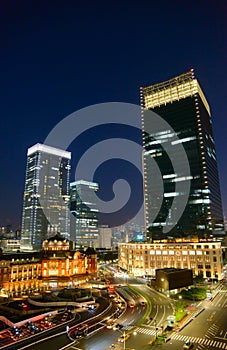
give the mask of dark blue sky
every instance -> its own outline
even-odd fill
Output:
[[[80,108],[101,102],[116,101],[139,103],[139,87],[159,82],[194,68],[198,78],[212,109],[213,124],[220,174],[222,195],[225,213],[227,217],[226,146],[227,119],[226,114],[226,77],[227,47],[226,42],[227,4],[225,0],[213,1],[209,0],[177,1],[136,1],[130,0],[82,1],[11,1],[0,2],[0,39],[1,87],[0,100],[1,123],[0,220],[0,225],[11,221],[15,226],[21,223],[21,217],[27,148],[37,142],[43,142],[50,130],[64,117]]]

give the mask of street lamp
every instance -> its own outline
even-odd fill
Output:
[[[127,334],[125,330],[123,331],[121,331],[121,330],[117,328],[116,330],[118,330],[123,336],[123,349],[125,350],[126,348],[126,334]],[[136,330],[135,332],[134,330],[133,335],[135,335],[136,337],[137,333]]]
[[[116,328],[116,330],[120,332],[123,336],[123,349],[125,350],[126,348],[125,337],[126,339],[126,334],[125,330],[123,331],[119,330],[121,329]]]

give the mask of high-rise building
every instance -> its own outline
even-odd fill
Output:
[[[71,153],[66,151],[38,143],[28,149],[24,197],[23,206],[22,228],[21,239],[21,250],[41,250],[43,240],[58,233],[66,238],[69,238],[69,185],[70,165]]]
[[[168,225],[172,226],[168,233],[172,236],[179,236],[196,235],[204,237],[223,231],[223,216],[217,162],[212,127],[210,108],[208,103],[192,70],[186,73],[161,83],[146,87],[142,87],[140,92],[142,111],[143,142],[144,154],[143,158],[144,164],[144,182],[146,217],[146,228],[153,237],[162,237],[168,230]],[[157,163],[160,170],[163,186],[163,197],[159,212],[155,218],[151,217],[156,209],[159,193],[155,194],[155,190],[151,191],[154,176],[152,177],[151,159]],[[176,186],[180,183],[182,188],[186,187],[190,179],[189,197],[181,217],[174,221],[173,211],[181,209],[172,207],[175,197],[184,195],[183,191],[177,193]],[[175,172],[172,163],[174,157],[176,162],[181,162],[182,158],[174,152],[174,147],[180,144],[184,146],[191,172],[186,176]],[[151,117],[151,110],[158,114],[169,126],[152,134],[147,126]],[[166,150],[166,142],[172,147],[171,157]]]
[[[99,248],[105,248],[110,249],[112,246],[112,229],[107,225],[101,225],[99,228]]]
[[[99,246],[99,240],[98,217],[98,211],[97,204],[95,201],[95,192],[97,192],[99,188],[98,184],[93,182],[89,182],[84,180],[81,180],[70,183],[70,210],[73,215],[71,215],[70,232],[71,240],[75,242],[76,244],[95,248]]]

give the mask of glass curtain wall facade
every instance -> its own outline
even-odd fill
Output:
[[[169,130],[163,130],[163,132],[158,134],[150,134],[146,133],[146,118],[149,118],[149,113],[146,114],[146,110],[152,110],[164,119],[174,130],[179,140],[177,141],[183,145],[187,155],[190,167],[190,175],[191,187],[188,201],[183,214],[174,227],[170,232],[170,236],[178,236],[197,235],[200,237],[206,237],[219,232],[223,232],[223,216],[217,162],[212,127],[210,108],[197,80],[195,79],[193,70],[164,82],[150,86],[141,88],[140,94],[141,98],[141,106],[145,112],[142,112],[144,160],[144,183],[146,214],[146,227],[153,237],[162,237],[163,233],[163,228],[166,223],[166,218],[171,215],[171,206],[173,201],[173,197],[180,194],[175,192],[175,188],[177,181],[189,181],[178,174],[175,174],[170,159],[161,144],[166,141],[171,142],[171,134]],[[149,157],[153,157],[157,163],[161,172],[164,189],[164,196],[159,214],[152,223],[150,219],[152,211],[155,207],[156,198],[151,198],[152,172],[149,166]]]
[[[95,192],[97,192],[99,188],[97,183],[81,180],[70,183],[70,210],[73,215],[71,215],[71,222],[70,226],[71,238],[72,241],[79,245],[97,248],[99,245],[98,213],[98,209],[95,200]]]
[[[69,187],[70,165],[71,153],[52,147],[40,144],[37,144],[28,149],[24,197],[23,204],[22,229],[21,240],[21,250],[41,250],[43,240],[58,232],[67,239],[69,236]]]

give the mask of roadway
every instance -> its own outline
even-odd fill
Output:
[[[118,339],[124,331],[130,334],[130,338],[126,342],[126,349],[144,350],[150,349],[150,345],[147,345],[157,333],[161,331],[161,326],[165,325],[165,322],[168,316],[173,314],[173,306],[170,299],[154,290],[148,287],[143,279],[127,278],[127,282],[119,278],[110,278],[111,283],[115,284],[115,290],[126,300],[128,307],[123,315],[119,317],[117,322],[121,323],[124,327],[120,330],[115,331],[104,328],[99,332],[92,336],[80,339],[75,342],[69,350],[77,349],[96,350],[104,350],[109,349],[113,345],[116,350],[119,349],[120,345]],[[143,307],[140,303],[145,300],[147,301]],[[130,308],[130,304],[134,304],[134,308]]]
[[[126,342],[126,349],[143,350],[150,350],[152,345],[148,345],[149,341],[154,338],[157,333],[161,332],[161,327],[165,325],[166,320],[168,316],[173,314],[174,307],[170,299],[158,292],[148,287],[143,279],[134,279],[128,278],[126,281],[121,278],[114,278],[110,281],[115,284],[115,289],[126,301],[129,306],[132,302],[135,307],[128,307],[125,311],[117,320],[118,323],[122,323],[124,327],[121,331],[104,328],[93,335],[89,335],[74,342],[67,350],[105,350],[110,349],[113,343],[116,350],[124,346],[117,341],[123,331],[130,334],[130,338]],[[194,346],[193,350],[206,350],[227,349],[227,302],[226,298],[227,292],[227,285],[223,284],[219,289],[216,296],[212,301],[206,300],[200,304],[205,310],[201,313],[179,332],[173,332],[169,341],[162,345],[152,346],[153,349],[177,350],[182,348],[185,341],[189,340],[193,342]],[[57,329],[48,331],[48,340],[43,333],[37,335],[33,344],[23,343],[23,347],[18,344],[14,344],[13,350],[21,349],[36,350],[57,350],[64,347],[71,342],[66,333],[65,325]],[[95,313],[100,312],[106,308],[111,299],[105,301],[100,299],[100,309],[83,313],[82,318],[84,321],[88,316],[92,317],[91,312]],[[103,315],[98,318],[99,322],[103,321],[104,317]],[[140,302],[146,300],[146,304],[142,306]],[[88,320],[85,322],[91,324]]]
[[[70,321],[66,324],[64,324],[55,328],[51,328],[47,331],[39,333],[33,337],[25,339],[25,340],[17,342],[7,346],[7,348],[2,348],[8,350],[20,350],[24,349],[31,350],[39,350],[42,348],[43,350],[47,349],[56,350],[71,343],[71,341],[67,335],[66,330],[66,325],[69,325],[71,327],[79,323],[92,318],[100,313],[105,313],[105,311],[110,304],[108,300],[102,297],[97,296],[96,302],[99,304],[98,308],[95,310],[84,311],[79,314],[79,321],[78,317],[74,320]],[[115,310],[115,307],[114,307],[107,311],[107,315]],[[100,321],[103,316],[100,316]]]
[[[136,280],[128,279],[128,283],[134,288],[132,289],[125,285],[116,288],[119,293],[129,302],[134,301],[136,306],[133,311],[128,310],[122,317],[120,321],[125,325],[121,331],[125,331],[131,334],[130,338],[126,342],[126,349],[141,350],[149,350],[152,346],[147,343],[156,335],[155,321],[159,333],[161,326],[165,325],[166,317],[173,314],[173,305],[170,300],[161,294],[149,288],[140,280]],[[153,346],[152,349],[178,350],[182,349],[184,342],[190,340],[194,345],[193,350],[208,350],[227,349],[227,302],[226,298],[227,292],[227,285],[221,285],[216,296],[212,301],[208,300],[200,303],[205,310],[198,315],[179,332],[173,332],[169,341],[162,345]],[[123,348],[117,340],[120,335],[119,331],[115,331],[104,329],[99,333],[95,334],[94,336],[82,339],[76,342],[70,350],[105,350],[110,349],[113,343],[116,350]],[[151,321],[140,324],[149,306],[148,304],[145,309],[140,307],[138,303],[141,299],[141,294],[147,296],[151,301],[152,307],[149,311],[149,317],[153,317]],[[111,280],[120,284],[120,280]],[[136,335],[132,334],[136,331]]]
[[[194,344],[194,349],[199,350],[227,349],[227,297],[227,285],[222,285],[218,292],[216,296],[212,301],[206,300],[200,304],[206,309],[200,314],[190,323],[182,330],[178,333],[176,333],[173,337],[174,342],[179,343],[178,344],[188,340],[192,341]]]

